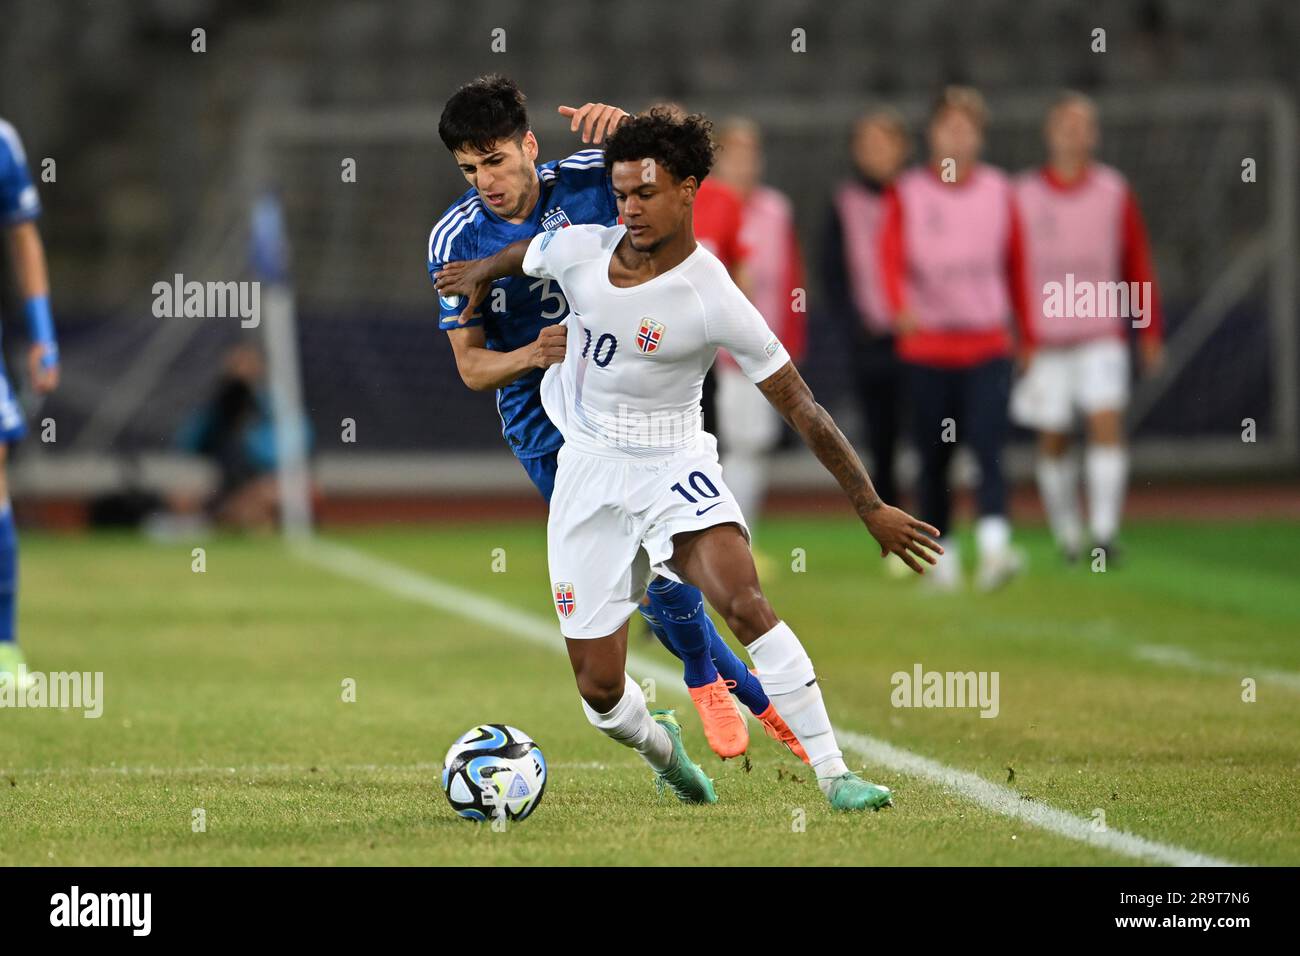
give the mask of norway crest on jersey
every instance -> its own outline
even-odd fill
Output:
[[[564,582],[556,582],[553,587],[555,604],[558,614],[563,618],[571,617],[576,605],[572,583]]]
[[[636,345],[639,351],[645,354],[654,354],[658,349],[666,327],[662,324],[647,317],[642,319],[636,339]]]
[[[545,212],[542,217],[541,226],[546,231],[552,231],[570,226],[571,222],[562,208],[557,206]]]

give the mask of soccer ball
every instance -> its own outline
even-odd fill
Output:
[[[531,738],[516,728],[501,724],[484,724],[471,729],[456,740],[447,753],[442,774],[442,787],[451,806],[460,816],[480,822],[496,817],[517,821],[529,816],[542,799],[547,777],[546,762],[541,750]]]

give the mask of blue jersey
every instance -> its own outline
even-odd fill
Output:
[[[0,118],[0,226],[10,226],[38,217],[41,211],[38,195],[27,166],[26,158],[21,141],[12,125]]]
[[[516,241],[572,224],[615,225],[618,213],[601,149],[584,149],[564,159],[537,166],[541,194],[532,213],[524,223],[512,224],[494,214],[473,188],[461,196],[435,225],[429,237],[427,263],[430,277],[450,262],[487,257]],[[480,316],[465,326],[483,325],[488,349],[508,352],[534,342],[542,328],[564,319],[569,309],[557,282],[525,276],[498,279],[479,310]],[[504,436],[517,458],[533,458],[556,451],[564,441],[542,408],[539,390],[543,370],[535,369],[497,391],[497,404]],[[460,327],[458,320],[466,302],[460,297],[439,297],[439,328],[446,330]]]

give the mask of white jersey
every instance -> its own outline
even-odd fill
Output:
[[[762,382],[790,361],[789,354],[757,310],[736,287],[722,263],[701,244],[676,267],[635,287],[617,288],[608,279],[612,253],[626,231],[623,226],[574,225],[537,235],[528,247],[523,267],[527,275],[558,280],[569,306],[566,360],[548,370],[542,385],[542,403],[568,445],[586,453],[606,457],[641,458],[668,455],[694,444],[701,431],[702,382],[720,347],[728,350],[752,383]]]

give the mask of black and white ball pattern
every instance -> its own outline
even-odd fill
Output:
[[[484,724],[473,728],[458,738],[447,753],[442,774],[442,787],[452,808],[462,817],[481,822],[500,816],[513,821],[522,820],[531,814],[542,798],[547,778],[546,761],[538,745],[527,735],[516,728],[501,724]]]

